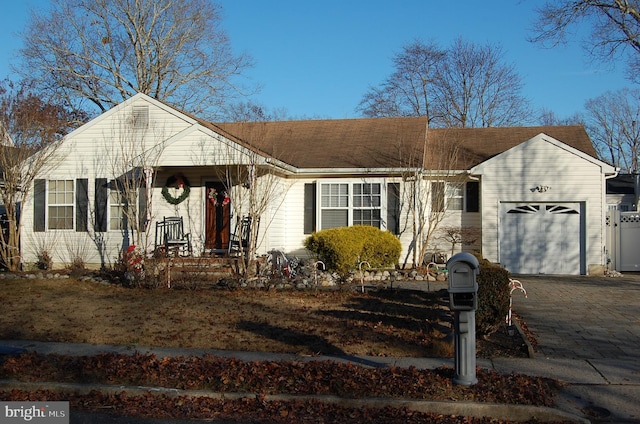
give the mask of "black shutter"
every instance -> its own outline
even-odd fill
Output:
[[[138,215],[139,231],[144,232],[146,228],[147,222],[147,197],[146,188],[143,184],[138,190]]]
[[[76,179],[76,232],[88,232],[88,179]]]
[[[304,234],[309,234],[313,233],[316,229],[316,183],[307,183],[304,187]]]
[[[35,179],[34,182],[34,232],[45,232],[45,218],[46,196],[46,180],[42,179]]]
[[[471,181],[466,183],[466,212],[479,212],[480,208],[480,201],[479,182],[475,181]]]
[[[400,183],[387,183],[387,229],[391,232],[396,235],[400,234]]]
[[[431,198],[432,203],[431,207],[433,212],[445,212],[445,182],[431,182]]]
[[[96,232],[107,232],[107,218],[108,196],[108,186],[106,178],[97,178],[95,181],[95,221],[94,228]]]

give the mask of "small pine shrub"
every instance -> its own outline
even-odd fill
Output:
[[[394,267],[398,262],[402,247],[400,242],[391,232],[383,231],[371,226],[353,226],[334,228],[320,231],[313,234],[306,239],[304,243],[305,247],[316,255],[320,260],[324,262],[328,270],[336,271],[344,281],[352,271],[356,269],[361,261],[367,261],[372,268]]]
[[[477,277],[478,289],[478,308],[476,312],[476,333],[481,336],[486,336],[498,330],[504,322],[508,313],[510,293],[509,276],[509,271],[484,259],[480,261],[480,272]]]

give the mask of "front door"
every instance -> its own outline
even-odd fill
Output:
[[[223,184],[219,182],[208,182],[204,185],[206,189],[205,198],[205,250],[214,252],[221,253],[228,251],[230,233],[230,199]]]

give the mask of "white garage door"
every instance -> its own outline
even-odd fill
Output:
[[[512,273],[521,274],[580,274],[581,268],[581,211],[579,203],[549,203],[545,204],[503,203],[501,207],[501,218],[499,228],[499,248],[501,264]]]

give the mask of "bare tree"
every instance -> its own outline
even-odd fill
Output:
[[[448,127],[491,127],[520,125],[528,119],[530,112],[527,100],[521,95],[523,84],[513,66],[503,63],[503,51],[501,47],[489,44],[477,45],[458,38],[448,51],[445,62],[439,69],[439,77],[436,96],[437,108],[442,119],[441,126]]]
[[[409,143],[402,157],[408,159],[406,169],[412,169],[403,176],[404,183],[400,201],[402,209],[406,211],[405,219],[401,226],[401,233],[409,232],[411,240],[403,265],[411,262],[416,266],[421,265],[428,250],[432,245],[438,230],[448,211],[455,208],[454,204],[456,196],[464,186],[466,175],[456,169],[460,154],[460,141],[447,130],[441,132],[439,137],[430,137],[428,127],[423,140],[411,147]],[[415,168],[416,159],[422,163],[421,167]]]
[[[441,226],[439,233],[439,238],[451,244],[451,255],[454,256],[456,245],[475,245],[478,240],[481,236],[481,232],[479,228],[462,226]]]
[[[395,71],[380,87],[371,87],[357,108],[367,117],[412,116],[426,116],[431,127],[484,127],[522,124],[530,114],[528,102],[521,94],[522,82],[512,66],[503,63],[503,53],[501,47],[488,44],[483,46],[458,39],[445,51],[432,42],[428,44],[416,41],[406,46],[393,59]]]
[[[276,161],[272,161],[268,164],[263,156],[256,151],[246,150],[242,155],[241,163],[225,168],[224,184],[231,193],[231,204],[235,217],[251,218],[251,223],[249,235],[243,254],[239,256],[239,272],[245,277],[254,276],[257,270],[255,264],[257,250],[261,244],[260,233],[260,228],[264,229],[269,228],[271,222],[265,218],[270,217],[267,212],[276,210],[281,204],[284,199],[290,184],[278,175],[278,170],[273,166]],[[236,222],[235,234],[240,235],[240,229]]]
[[[32,12],[30,23],[23,34],[22,65],[18,72],[34,80],[41,91],[54,95],[77,108],[88,110],[87,103],[101,113],[139,92],[172,104],[181,109],[195,114],[212,113],[237,91],[234,81],[251,63],[246,55],[233,55],[229,40],[220,25],[221,9],[210,0],[52,0],[51,8]]]
[[[192,152],[192,163],[196,166],[210,166],[216,174],[217,182],[222,184],[223,193],[216,192],[215,188],[207,195],[215,206],[215,215],[221,213],[222,220],[231,222],[221,222],[222,226],[230,224],[232,233],[241,238],[241,223],[243,218],[249,219],[250,223],[247,245],[240,247],[238,258],[238,272],[245,278],[254,276],[256,271],[256,253],[262,242],[259,234],[266,234],[266,230],[271,224],[276,210],[280,207],[291,184],[283,175],[291,171],[291,167],[276,158],[273,145],[267,145],[267,122],[239,122],[221,124],[215,130],[228,136],[230,140],[221,140],[221,144],[215,144],[206,139],[202,140],[199,147]],[[224,205],[230,208],[230,217],[224,216]]]
[[[447,212],[458,207],[452,203],[462,198],[455,196],[463,190],[466,175],[455,168],[460,154],[460,141],[453,137],[448,139],[438,140],[427,140],[425,144],[425,156],[427,162],[423,171],[421,188],[417,193],[416,205],[419,212],[416,236],[418,243],[417,247],[418,259],[414,264],[421,264],[428,250],[432,247],[432,243],[441,224],[447,215]]]
[[[378,87],[371,87],[357,107],[366,117],[426,116],[428,120],[433,119],[432,103],[434,95],[433,91],[437,77],[437,68],[444,60],[446,53],[434,43],[425,44],[417,40],[404,46],[401,52],[396,54],[392,60],[395,71]]]
[[[640,89],[623,89],[615,92],[608,92],[596,98],[588,100],[585,105],[587,120],[587,128],[601,159],[630,173],[638,171],[638,156],[640,149]]]
[[[260,122],[286,120],[287,118],[287,114],[286,110],[282,108],[274,109],[270,109],[264,105],[247,101],[232,104],[225,110],[225,121],[234,122]]]
[[[552,2],[548,1],[537,10],[537,18],[534,23],[532,41],[553,46],[566,42],[583,24],[590,25],[591,33],[583,37],[584,47],[592,57],[607,61],[627,55],[629,65],[628,74],[631,80],[638,81],[638,72],[640,68],[640,14],[640,5],[637,0],[559,0]]]
[[[107,148],[103,157],[99,158],[107,167],[106,171],[113,177],[109,191],[111,198],[110,204],[113,209],[110,214],[111,218],[118,220],[112,224],[122,231],[123,239],[122,252],[130,245],[136,246],[141,252],[146,253],[151,251],[151,233],[148,229],[152,219],[153,190],[158,162],[164,150],[166,138],[162,125],[148,125],[148,118],[143,118],[141,123],[132,122],[131,115],[118,117],[114,131],[105,142]]]
[[[21,256],[19,248],[21,225],[19,218],[19,208],[25,201],[33,187],[36,176],[55,166],[54,154],[59,146],[58,142],[70,129],[70,123],[77,121],[78,117],[61,106],[44,102],[41,98],[24,86],[15,86],[5,81],[0,87],[0,168],[2,179],[0,186],[0,193],[5,211],[4,230],[0,232],[0,258],[9,270],[18,270],[21,263]]]
[[[551,110],[544,108],[539,112],[538,121],[540,125],[549,126],[576,125],[585,125],[584,118],[581,114],[577,113],[571,116],[565,118],[561,118],[556,115],[556,113]]]

